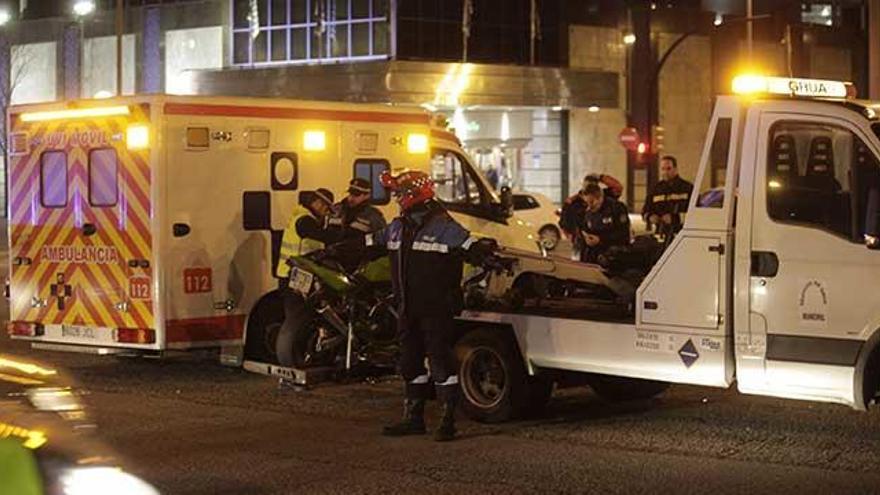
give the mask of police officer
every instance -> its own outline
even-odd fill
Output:
[[[581,255],[581,262],[596,263],[599,256],[606,252],[611,246],[625,246],[629,244],[630,238],[630,225],[628,213],[626,206],[612,197],[605,194],[602,188],[596,183],[587,183],[580,193],[586,209],[581,229],[585,247]]]
[[[572,241],[573,253],[573,259],[579,259],[583,252],[585,247],[581,233],[584,216],[587,210],[586,205],[579,191],[565,200],[560,211],[559,225]],[[605,185],[605,195],[617,200],[623,192],[622,184],[612,176],[603,174],[588,174],[582,182],[582,188],[591,183]]]
[[[463,261],[479,265],[494,249],[494,241],[486,239],[477,240],[450,216],[443,206],[435,200],[435,184],[426,173],[411,170],[394,177],[387,173],[382,176],[383,184],[393,192],[400,207],[400,214],[387,228],[366,237],[365,244],[376,253],[389,253],[392,267],[392,284],[399,315],[398,328],[401,351],[399,366],[405,382],[405,404],[403,420],[383,428],[383,436],[400,436],[426,433],[424,409],[433,382],[437,397],[443,404],[442,420],[433,437],[438,441],[452,440],[456,434],[454,416],[459,394],[456,358],[454,352],[454,316],[460,312],[463,302],[461,287]],[[430,374],[425,367],[426,354],[429,362]]]
[[[661,179],[649,192],[641,214],[647,223],[654,226],[657,232],[662,234],[666,237],[670,237],[680,231],[682,227],[682,214],[686,213],[693,188],[693,184],[681,178],[678,173],[677,160],[671,155],[661,157],[659,169]]]
[[[364,178],[356,177],[350,181],[347,196],[334,207],[334,214],[330,220],[330,225],[341,229],[343,239],[350,239],[380,230],[386,226],[386,222],[382,213],[369,202],[371,195],[371,183]]]
[[[276,275],[281,281],[281,289],[284,311],[284,320],[278,335],[276,345],[277,356],[280,364],[289,367],[295,365],[293,353],[293,335],[297,320],[303,317],[301,299],[286,284],[291,269],[287,262],[291,257],[304,255],[317,250],[323,249],[325,245],[335,242],[339,235],[328,229],[327,222],[333,203],[333,195],[329,190],[321,188],[314,191],[302,191],[299,195],[299,204],[295,207],[288,224],[283,234],[278,262],[276,268]],[[287,385],[286,381],[281,379],[279,385]]]

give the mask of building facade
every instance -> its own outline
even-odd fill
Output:
[[[639,208],[647,187],[656,177],[652,168],[658,154],[676,154],[685,177],[694,177],[715,94],[726,92],[731,76],[747,62],[765,73],[850,80],[868,87],[870,14],[865,1],[791,2],[753,0],[753,41],[749,47],[745,35],[746,0],[613,1],[609,0],[237,0],[125,0],[121,93],[223,94],[417,105],[446,114],[477,165],[497,184],[544,194],[558,202],[578,188],[585,173],[608,173],[626,183],[629,206]],[[70,1],[19,1],[8,4],[20,14],[0,31],[0,65],[12,104],[65,99],[105,97],[117,93],[114,0],[99,0],[94,14],[80,18],[69,15]],[[619,131],[635,126],[650,148],[643,156],[618,144]],[[663,139],[651,139],[661,126]],[[660,58],[666,62],[654,78]]]

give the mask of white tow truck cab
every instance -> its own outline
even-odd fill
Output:
[[[734,384],[744,393],[839,403],[864,410],[877,396],[880,371],[880,252],[876,252],[880,199],[880,103],[848,98],[854,91],[850,84],[830,81],[741,76],[734,81],[734,96],[718,96],[705,143],[685,226],[637,286],[634,309],[628,317],[603,317],[601,312],[529,312],[512,306],[504,310],[470,310],[461,315],[464,334],[460,341],[461,376],[467,412],[482,420],[500,420],[540,406],[550,395],[552,381],[569,372],[583,372],[597,393],[609,399],[643,398],[659,394],[669,382],[724,387]]]

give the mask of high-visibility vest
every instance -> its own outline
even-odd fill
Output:
[[[316,240],[307,238],[303,238],[296,232],[296,224],[299,219],[305,216],[310,216],[311,214],[308,210],[301,206],[295,207],[288,224],[283,234],[280,250],[279,260],[276,269],[276,275],[280,278],[286,278],[289,274],[290,268],[286,262],[289,258],[306,254],[324,248],[324,244]]]

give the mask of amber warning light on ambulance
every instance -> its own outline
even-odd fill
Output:
[[[734,94],[745,96],[776,95],[813,98],[853,98],[857,95],[855,85],[847,82],[813,79],[771,77],[752,74],[742,74],[734,78],[732,84],[732,90]]]

